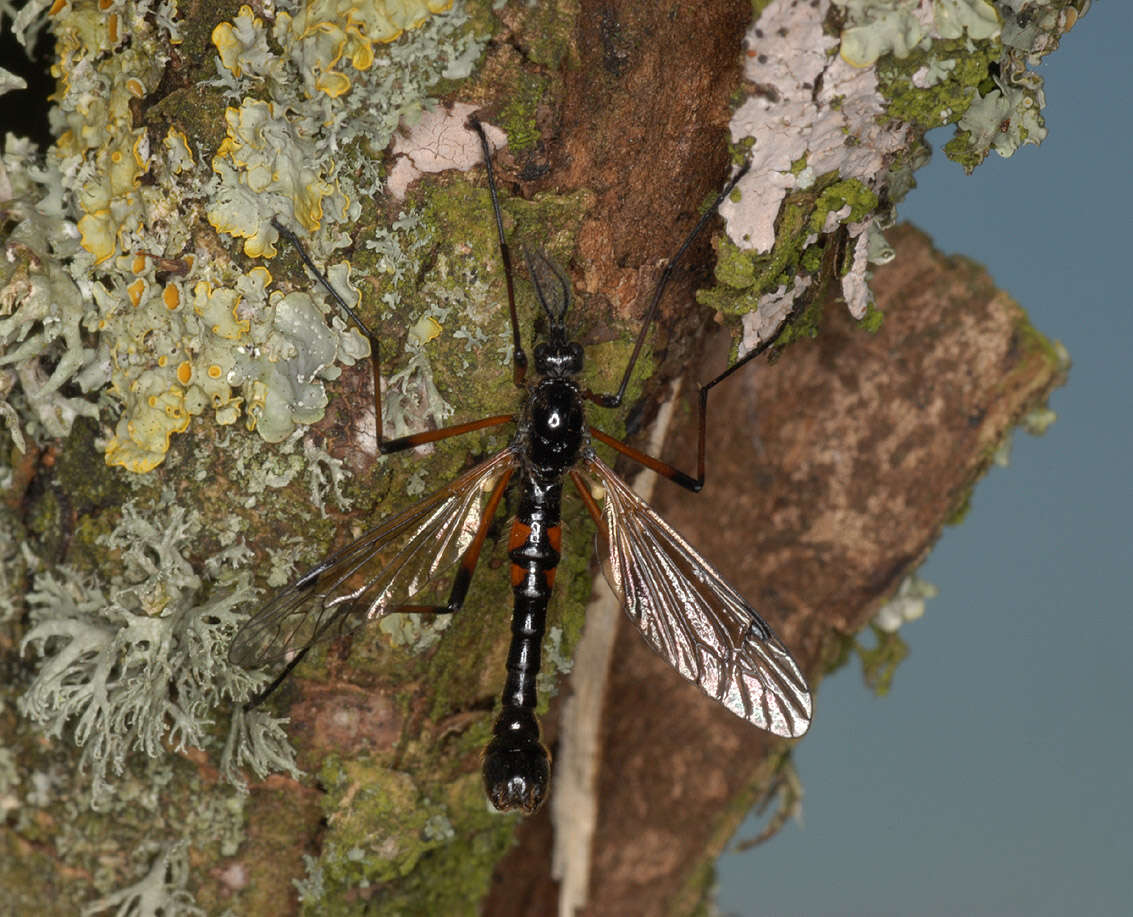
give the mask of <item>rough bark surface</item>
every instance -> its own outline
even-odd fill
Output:
[[[655,505],[761,609],[816,683],[829,662],[929,548],[1014,421],[1058,382],[1059,363],[1018,309],[970,262],[942,259],[915,230],[892,235],[899,256],[874,282],[887,322],[875,337],[853,326],[840,305],[830,306],[818,340],[791,346],[775,366],[752,366],[713,395],[708,488],[696,498],[662,483]],[[557,910],[557,886],[550,876],[551,828],[548,809],[519,826],[518,843],[501,859],[512,824],[485,810],[479,784],[479,748],[466,734],[489,720],[502,675],[509,614],[505,598],[488,618],[467,607],[436,649],[411,663],[382,654],[378,638],[335,645],[327,654],[323,681],[300,672],[274,699],[288,714],[308,783],[275,776],[256,783],[238,815],[238,851],[193,845],[189,889],[208,912],[295,913],[301,908],[291,883],[358,819],[369,868],[416,843],[422,853],[402,875],[341,879],[350,896],[331,902],[342,910],[442,914],[458,901],[475,910],[492,864],[498,864],[485,913],[549,915]],[[477,76],[453,89],[451,97],[481,103],[488,121],[510,101],[520,77],[539,75],[549,87],[534,114],[539,142],[531,154],[502,151],[496,158],[504,198],[588,192],[570,271],[579,296],[571,314],[587,346],[625,338],[645,309],[662,265],[696,220],[697,208],[725,180],[728,97],[740,83],[741,40],[752,6],[736,0],[702,3],[574,2],[505,5]],[[768,781],[776,745],[687,686],[627,627],[617,637],[603,733],[599,820],[587,914],[689,913],[701,899],[711,859]],[[172,759],[157,779],[135,759],[122,804],[133,820],[76,809],[64,798],[49,809],[30,802],[6,819],[3,878],[18,911],[72,913],[100,887],[119,887],[145,873],[164,840],[220,797],[215,762],[192,752]],[[695,357],[709,313],[694,303],[694,290],[709,283],[710,241],[705,233],[673,278],[656,328],[654,372],[638,412],[647,418],[665,385],[685,366],[707,379],[715,365]],[[178,441],[157,479],[174,487],[183,501],[225,513],[246,495],[230,493],[215,429],[199,425]],[[362,478],[372,470],[355,406],[368,400],[369,368],[359,366],[338,381],[330,412],[314,432]],[[103,465],[89,435],[16,462],[8,507],[31,521],[53,499],[68,450]],[[69,738],[50,741],[18,717],[6,696],[0,732],[23,772],[72,776],[79,756]],[[80,528],[108,530],[127,493],[121,483],[94,508],[62,506],[63,525],[39,525],[39,554],[71,563],[78,559],[69,534]],[[18,652],[19,627],[0,628],[0,659],[8,685],[27,684],[33,664]],[[531,49],[546,37],[532,25],[546,12],[573,25],[553,66]],[[211,59],[210,35],[219,11],[195,9],[189,59]],[[476,588],[505,583],[506,538],[485,552]],[[669,457],[686,470],[694,464],[693,411],[686,411]],[[177,462],[196,453],[216,458],[204,479],[180,479]],[[418,820],[428,804],[457,820],[449,839]],[[332,520],[341,541],[368,520],[363,509]],[[279,544],[281,531],[265,516],[260,554]],[[161,824],[129,795],[160,797]],[[549,744],[556,741],[558,700],[542,721]],[[369,497],[382,505],[392,486],[378,474]],[[330,778],[338,779],[338,809],[327,812]],[[718,336],[714,360],[722,367],[727,336]],[[389,829],[388,846],[376,842],[373,824]],[[502,382],[501,412],[515,392]],[[423,180],[442,189],[452,176]],[[154,135],[164,116],[152,107]],[[83,849],[59,841],[81,836]],[[555,588],[569,590],[563,569]],[[200,245],[222,248],[210,235]]]
[[[696,497],[662,484],[653,502],[666,518],[723,571],[776,628],[816,685],[841,641],[863,628],[880,604],[926,556],[946,520],[964,501],[1004,435],[1062,379],[1058,361],[1018,307],[977,264],[938,254],[922,233],[906,226],[889,235],[899,256],[877,272],[872,285],[886,320],[876,335],[855,327],[839,304],[829,304],[819,338],[791,346],[774,365],[758,364],[723,386],[710,402],[708,484]],[[689,913],[699,899],[706,866],[745,814],[735,801],[749,800],[766,780],[771,740],[698,693],[649,650],[633,627],[619,628],[603,725],[599,823],[595,839],[588,915]],[[551,830],[545,814],[521,827],[519,842],[501,866],[486,912],[495,915],[548,914],[558,894],[549,873]],[[689,468],[695,457],[694,413],[690,411],[668,457]],[[705,366],[723,365],[726,343],[717,337]],[[823,728],[820,689],[814,729]]]

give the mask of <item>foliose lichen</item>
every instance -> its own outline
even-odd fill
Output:
[[[138,472],[150,471],[166,457],[170,438],[206,412],[220,425],[242,420],[268,442],[280,442],[298,426],[320,419],[327,400],[321,384],[369,353],[366,339],[335,316],[321,291],[276,291],[267,269],[220,256],[204,242],[204,226],[239,240],[249,259],[276,254],[273,217],[305,233],[312,256],[326,264],[347,240],[342,227],[359,216],[362,200],[384,184],[374,153],[386,146],[399,123],[410,123],[428,107],[431,86],[469,74],[484,45],[458,0],[283,2],[256,15],[248,5],[213,29],[211,41],[217,55],[211,96],[196,104],[222,109],[223,134],[158,85],[186,42],[199,40],[184,30],[175,0],[81,0],[76,3],[31,3],[14,26],[26,45],[45,24],[55,36],[57,90],[50,119],[59,139],[40,162],[28,142],[7,138],[0,180],[0,201],[14,226],[0,272],[0,412],[16,438],[66,435],[75,416],[119,415],[105,444],[107,462]],[[337,288],[348,292],[348,264],[329,269]],[[139,119],[136,113],[160,92],[159,117]],[[333,104],[348,93],[352,105]]]
[[[877,611],[873,622],[876,627],[887,633],[894,633],[905,623],[920,619],[924,615],[926,602],[939,594],[939,589],[935,585],[924,580],[914,573],[909,575],[902,581],[895,594]]]
[[[83,917],[89,917],[116,908],[116,913],[147,917],[202,917],[206,912],[195,904],[192,894],[186,887],[190,873],[187,841],[168,843],[156,857],[147,873],[137,882],[88,904],[82,911]]]

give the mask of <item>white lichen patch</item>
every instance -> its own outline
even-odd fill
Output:
[[[895,633],[904,623],[918,620],[924,615],[927,602],[939,594],[939,589],[933,584],[922,579],[915,574],[911,574],[903,580],[894,596],[878,610],[873,620],[874,625],[885,633]]]
[[[818,0],[812,3],[771,0],[747,32],[744,75],[750,92],[735,110],[730,127],[733,144],[744,153],[750,169],[721,209],[730,242],[756,259],[772,256],[783,263],[784,207],[803,192],[819,192],[808,222],[812,232],[793,242],[808,247],[843,224],[847,229],[851,247],[841,266],[843,292],[852,314],[860,319],[869,307],[868,268],[885,246],[877,243],[878,228],[892,220],[892,208],[910,185],[911,170],[920,164],[913,155],[926,129],[942,123],[958,124],[957,140],[945,149],[969,169],[991,149],[1008,156],[1023,143],[1038,143],[1043,137],[1041,80],[1026,69],[1047,36],[1067,26],[1066,16],[1041,15],[1037,5],[1024,0],[995,4],[985,0]],[[772,335],[803,287],[772,272],[762,279],[777,286],[758,300],[759,315],[745,319],[745,348]],[[1044,19],[1041,29],[1020,31],[1019,22]],[[821,192],[837,183],[844,190],[824,201]]]
[[[750,171],[738,185],[739,199],[728,199],[721,208],[730,239],[741,247],[769,253],[776,240],[775,223],[787,194],[799,186],[808,187],[815,177],[830,174],[856,179],[866,188],[875,187],[887,160],[905,148],[909,139],[905,125],[883,123],[884,101],[878,91],[874,71],[856,68],[834,54],[839,39],[824,33],[825,2],[812,6],[775,0],[748,33],[745,78],[764,89],[751,95],[735,112],[730,128],[734,144],[751,143]],[[804,161],[803,171],[794,167]]]
[[[389,176],[388,187],[391,194],[400,201],[409,185],[423,174],[454,170],[467,171],[482,164],[483,158],[478,135],[466,125],[468,117],[477,107],[464,103],[456,103],[449,109],[440,109],[425,113],[406,133],[395,135],[392,151],[397,158]],[[485,135],[493,152],[506,145],[506,134],[492,125],[484,124]]]

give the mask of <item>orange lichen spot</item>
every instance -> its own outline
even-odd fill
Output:
[[[207,372],[208,376],[213,379],[218,379],[222,376],[223,368],[216,364],[212,364],[208,367]]]
[[[108,28],[108,35],[111,43],[116,45],[119,39],[118,26],[118,16],[115,14],[111,14],[108,18],[107,26]]]
[[[188,361],[184,361],[177,367],[177,379],[184,385],[188,385],[192,376],[192,366]]]
[[[168,361],[168,356],[164,354],[158,356],[157,363],[159,367],[163,367],[167,365]]]
[[[137,307],[140,303],[141,299],[146,287],[146,283],[144,279],[140,278],[127,287],[127,291],[133,306]]]
[[[56,15],[64,9],[67,5],[67,0],[55,0],[55,1],[49,11],[49,15]]]
[[[355,50],[351,61],[354,67],[358,70],[368,70],[372,65],[374,61],[374,55],[372,45],[365,43],[358,46]]]
[[[142,274],[145,270],[147,263],[146,257],[141,253],[136,253],[131,265],[131,269],[134,274]]]
[[[99,8],[104,11],[110,8],[113,3],[113,0],[99,0]]]
[[[151,395],[147,400],[150,407],[156,407],[158,402],[157,396]],[[130,431],[133,432],[133,430]]]
[[[167,284],[163,290],[162,297],[167,309],[171,311],[177,309],[180,304],[180,292],[178,287],[173,284]]]
[[[146,92],[144,83],[135,77],[132,77],[126,80],[126,86],[128,91],[137,98],[141,98],[145,96]]]

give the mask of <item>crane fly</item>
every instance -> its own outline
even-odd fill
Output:
[[[611,408],[621,406],[633,369],[673,269],[746,170],[739,170],[664,267],[617,392],[598,394],[579,383],[585,354],[566,329],[572,287],[562,270],[543,253],[526,253],[525,260],[548,331],[533,347],[534,379],[529,381],[517,316],[511,255],[505,235],[488,141],[478,120],[468,122],[479,137],[505,276],[513,342],[513,381],[523,394],[519,411],[391,439],[382,438],[377,340],[314,264],[296,236],[275,220],[275,228],[295,245],[305,264],[371,342],[380,452],[387,454],[476,430],[515,423],[515,434],[504,449],[319,563],[278,592],[237,632],[229,659],[247,668],[286,663],[280,675],[250,703],[266,698],[316,644],[345,635],[366,622],[396,613],[454,614],[462,607],[491,523],[507,487],[515,481],[519,501],[507,544],[514,606],[501,707],[482,761],[486,794],[497,809],[533,813],[545,798],[550,780],[550,759],[535,716],[536,686],[548,604],[560,553],[562,491],[569,478],[597,526],[597,545],[606,579],[649,645],[687,679],[741,718],[780,737],[800,737],[809,726],[813,706],[806,681],[786,647],[740,593],[599,458],[592,445],[598,441],[695,493],[704,485],[707,395],[715,385],[774,343],[769,339],[700,389],[697,477],[693,477],[606,434],[585,422],[585,402]],[[411,604],[428,587],[447,583],[452,583],[444,605]]]

